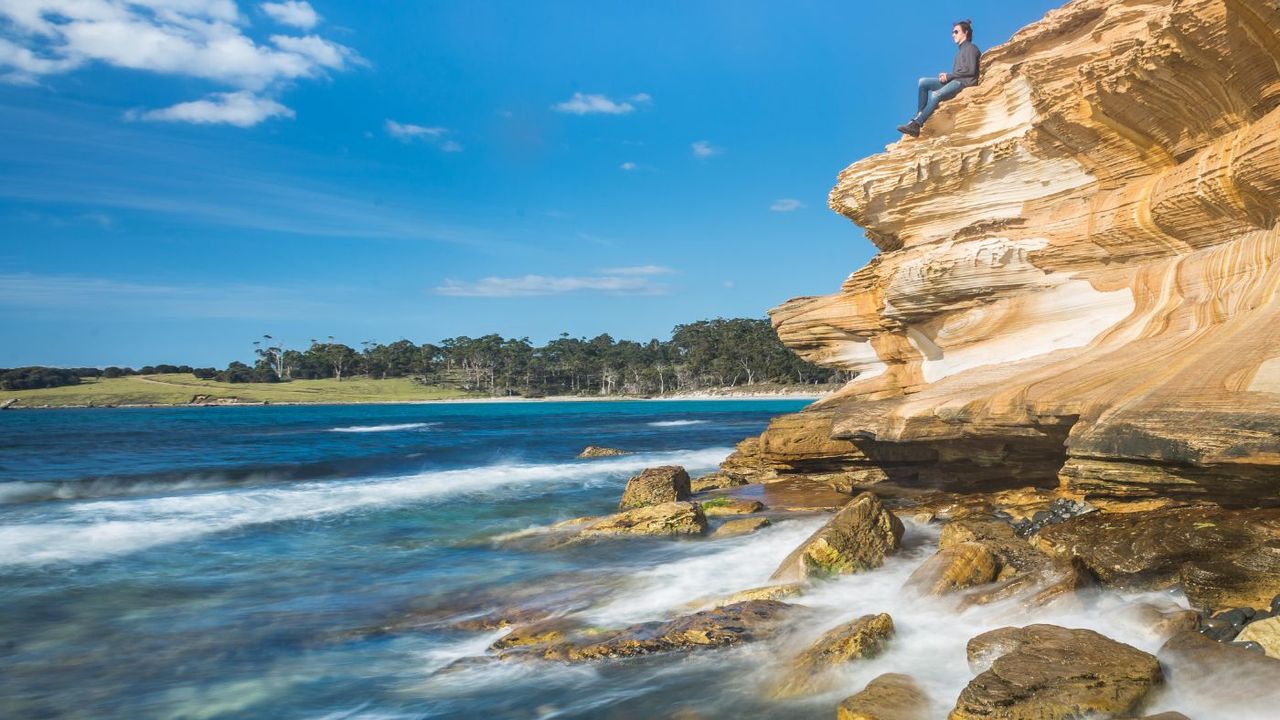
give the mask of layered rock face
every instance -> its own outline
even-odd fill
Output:
[[[941,107],[918,140],[906,139],[844,170],[830,196],[830,206],[862,227],[881,252],[831,295],[793,299],[770,313],[782,340],[809,360],[859,373],[833,397],[797,415],[780,419],[726,462],[725,471],[742,475],[821,473],[853,485],[891,481],[956,489],[1037,484],[1096,500],[1134,500],[1153,496],[1211,500],[1229,505],[1280,504],[1280,73],[1280,5],[1269,0],[1076,1],[1046,16],[984,55],[982,82]]]

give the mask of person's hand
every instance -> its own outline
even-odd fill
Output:
[[[944,83],[948,82],[948,74],[944,72],[939,74],[938,78],[940,82]]]

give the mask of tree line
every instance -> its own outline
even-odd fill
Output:
[[[459,336],[421,345],[404,339],[389,343],[363,342],[358,349],[332,340],[312,340],[305,350],[286,347],[269,334],[254,342],[254,363],[233,361],[224,370],[165,364],[139,368],[22,368],[0,372],[0,388],[21,389],[79,382],[79,378],[190,372],[197,377],[235,383],[287,382],[298,379],[334,378],[339,381],[357,376],[379,379],[409,377],[428,385],[452,385],[464,390],[492,395],[647,395],[769,383],[799,385],[847,381],[848,373],[819,367],[800,359],[780,342],[767,319],[714,319],[675,326],[668,341],[616,340],[606,333],[589,339],[570,337],[567,333],[539,347],[526,338],[505,338],[495,333],[479,337]]]

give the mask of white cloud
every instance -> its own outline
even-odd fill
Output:
[[[552,106],[558,112],[581,115],[592,114],[612,114],[616,115],[632,113],[636,108],[634,104],[647,104],[651,102],[651,98],[648,94],[642,93],[631,96],[628,101],[615,101],[604,95],[598,94],[584,94],[576,91],[570,99]]]
[[[790,198],[782,198],[774,201],[771,205],[769,209],[774,212],[792,212],[805,206],[798,200]]]
[[[637,165],[633,162],[624,162],[620,165],[620,169],[626,171],[630,171],[636,169]]]
[[[447,132],[447,128],[441,127],[431,127],[406,123],[401,123],[387,118],[384,125],[386,132],[393,138],[406,142],[422,139],[431,140],[439,139]]]
[[[722,153],[724,149],[713,146],[707,141],[701,140],[692,143],[691,148],[695,157],[702,158],[708,158]]]
[[[308,30],[318,24],[320,17],[308,2],[296,0],[286,0],[282,2],[270,2],[259,4],[260,9],[278,23]]]
[[[180,103],[167,108],[127,114],[128,117],[154,121],[185,122],[200,124],[228,124],[243,128],[252,126],[272,117],[294,117],[294,111],[273,100],[255,95],[246,91],[230,93],[215,93],[202,100]]]
[[[233,0],[0,0],[0,82],[28,83],[93,64],[165,75],[205,79],[238,90],[275,96],[291,81],[322,76],[327,71],[345,69],[363,62],[354,50],[314,35],[301,36],[275,35],[262,44],[246,35],[248,23]],[[265,4],[287,8],[300,28],[310,7],[306,2]]]
[[[602,270],[599,274],[588,276],[558,276],[528,275],[516,277],[487,277],[474,282],[466,282],[449,279],[433,290],[438,295],[461,297],[520,297],[558,295],[583,292],[617,295],[649,295],[664,294],[667,287],[653,282],[650,276],[656,274],[654,270],[665,272],[670,270],[656,266],[646,266],[638,268],[618,268],[611,270]]]
[[[405,143],[420,141],[431,143],[438,143],[441,151],[451,153],[461,152],[465,149],[462,144],[454,140],[445,138],[449,132],[448,128],[435,126],[425,126],[407,123],[401,123],[387,118],[383,126],[390,137]]]
[[[634,266],[607,268],[602,268],[598,272],[604,275],[643,276],[670,274],[677,272],[673,269],[665,266],[653,265],[644,265],[642,266]]]

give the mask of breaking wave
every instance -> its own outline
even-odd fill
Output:
[[[28,566],[55,563],[84,563],[245,527],[285,521],[332,517],[350,513],[438,501],[500,489],[536,488],[617,481],[617,477],[659,464],[679,464],[691,469],[710,469],[730,453],[729,447],[649,453],[583,462],[531,464],[504,464],[376,478],[299,482],[281,486],[226,488],[208,492],[156,497],[124,498],[30,506],[0,530],[0,566]]]
[[[693,425],[704,424],[708,422],[707,420],[671,420],[667,421],[656,421],[647,423],[647,425],[654,427],[675,427]]]
[[[388,424],[365,426],[354,426],[330,428],[328,432],[357,433],[388,432],[414,430],[428,428],[440,425],[440,423],[436,422],[429,423],[425,422],[416,422],[414,423]]]

